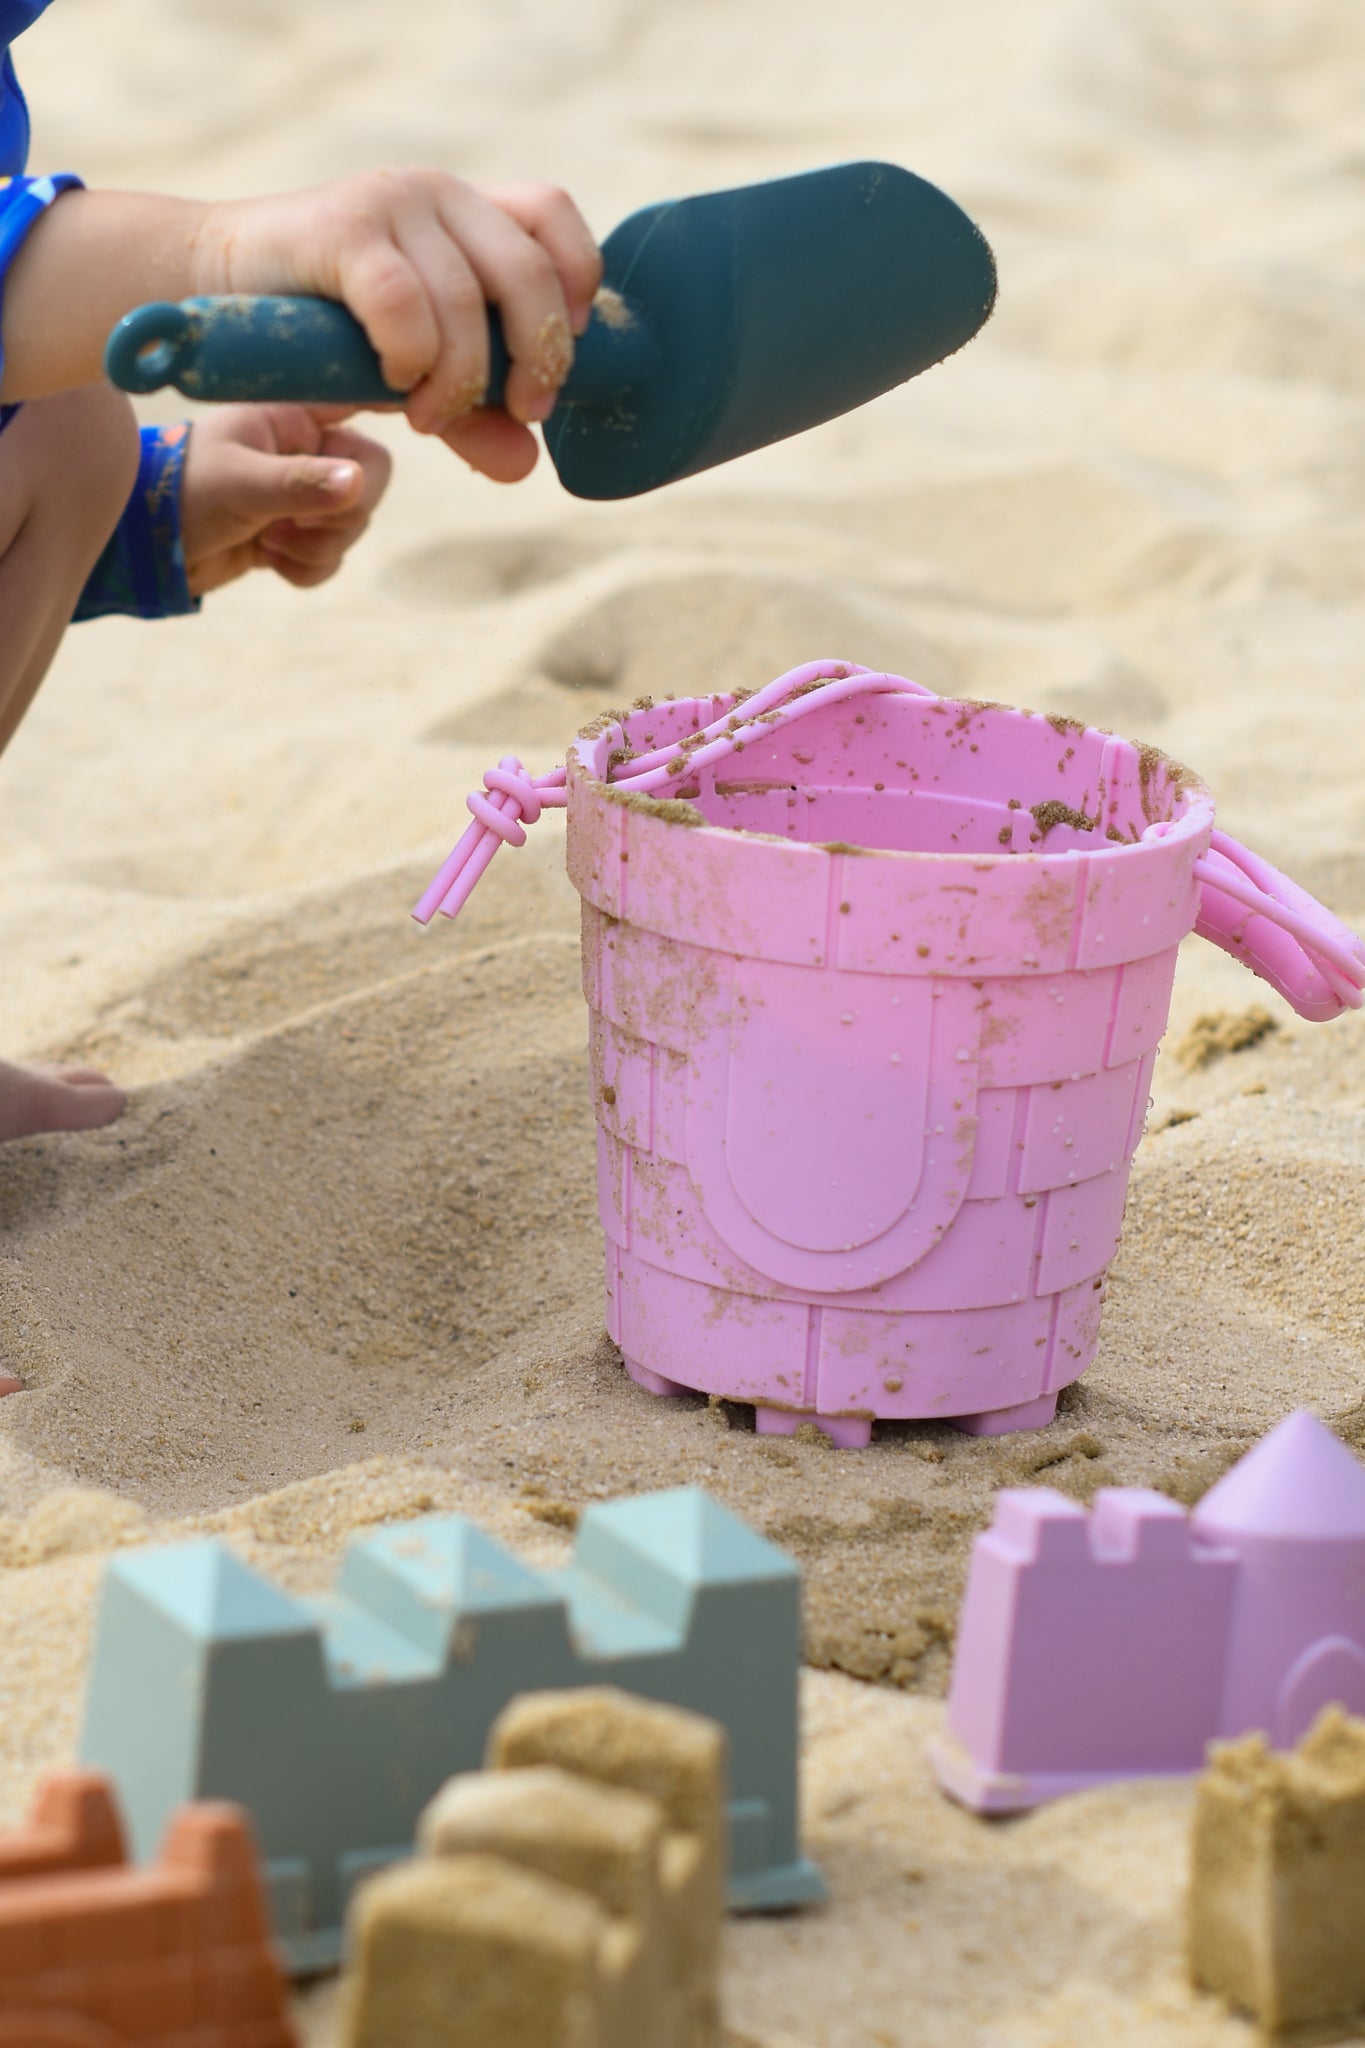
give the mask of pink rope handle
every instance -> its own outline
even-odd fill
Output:
[[[668,788],[767,731],[852,696],[892,691],[934,698],[935,692],[909,679],[826,658],[804,664],[779,677],[684,740],[614,763],[607,776],[612,785],[645,794]],[[516,757],[507,756],[483,776],[484,788],[465,799],[474,818],[412,910],[413,919],[426,926],[438,909],[450,919],[458,914],[501,844],[522,845],[526,826],[535,823],[546,808],[562,808],[567,802],[567,770],[563,765],[533,779]]]
[[[537,822],[544,806],[555,803],[555,788],[544,789],[528,776],[519,759],[508,755],[484,775],[484,786],[491,794],[487,797],[477,790],[465,799],[473,820],[413,909],[412,916],[425,926],[438,908],[451,917],[455,916],[502,843],[520,846],[526,842],[525,825]]]
[[[1208,852],[1193,864],[1201,888],[1273,924],[1298,947],[1302,962],[1275,961],[1265,943],[1247,942],[1236,916],[1207,904],[1195,928],[1244,959],[1282,991],[1302,1015],[1333,1015],[1332,1004],[1354,1009],[1365,1003],[1365,947],[1309,895],[1228,835],[1214,829]],[[672,788],[770,730],[852,697],[888,691],[933,699],[936,693],[910,679],[828,658],[795,667],[682,739],[639,755],[618,756],[607,768],[612,787],[646,794]],[[544,810],[567,804],[567,769],[562,765],[534,779],[515,756],[506,756],[483,776],[483,787],[466,798],[472,821],[414,908],[412,916],[425,926],[437,910],[455,918],[501,845],[520,846]],[[1171,820],[1152,824],[1143,837],[1163,837],[1171,828]],[[1315,973],[1327,993],[1326,1003],[1311,983]]]
[[[1358,940],[1349,941],[1329,928],[1329,914],[1262,859],[1221,831],[1212,831],[1209,853],[1195,861],[1193,872],[1203,886],[1218,891],[1281,929],[1299,945],[1307,960],[1343,1007],[1357,1009],[1365,1002],[1365,961]],[[1290,887],[1312,907],[1309,912],[1300,911],[1274,893]],[[1254,946],[1246,950],[1254,957]]]

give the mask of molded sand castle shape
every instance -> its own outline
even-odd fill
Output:
[[[500,843],[520,844],[544,805],[568,804],[568,871],[583,900],[583,981],[590,1010],[608,1327],[636,1384],[662,1395],[692,1389],[754,1403],[760,1431],[790,1432],[809,1419],[841,1445],[866,1445],[875,1418],[936,1418],[979,1433],[1041,1426],[1095,1355],[1104,1278],[1115,1248],[1181,939],[1196,928],[1272,982],[1307,1019],[1360,1006],[1365,947],[1302,890],[1215,829],[1213,799],[1196,777],[1157,751],[1060,718],[937,697],[916,683],[837,662],[813,662],[757,693],[643,705],[585,729],[562,769],[535,781],[509,756],[468,802],[476,819],[413,913],[457,912]]]
[[[721,2033],[718,1978],[725,1893],[725,1738],[716,1723],[607,1688],[525,1696],[498,1718],[489,1740],[488,1770],[451,1779],[421,1817],[418,1859],[363,1886],[349,1917],[351,1966],[343,2005],[342,2048],[507,2048],[572,2039],[585,2048],[719,2048]]]
[[[1157,1491],[1102,1488],[1090,1512],[1049,1487],[1000,1493],[992,1528],[977,1538],[958,1628],[946,1737],[933,1745],[934,1764],[946,1790],[981,1811],[1011,1811],[1116,1778],[1197,1771],[1210,1740],[1261,1729],[1280,1749],[1291,1746],[1329,1703],[1365,1714],[1365,1470],[1332,1433],[1304,1410],[1278,1425],[1207,1493],[1191,1515]]]
[[[1339,2038],[1342,2024],[1365,2014],[1365,1722],[1326,1708],[1294,1752],[1277,1756],[1259,1734],[1215,1747],[1197,1789],[1193,1829],[1188,1924],[1190,1970],[1194,1981],[1256,2017],[1273,2034],[1313,2027],[1315,2038]]]

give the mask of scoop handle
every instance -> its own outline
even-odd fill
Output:
[[[364,329],[343,305],[323,298],[297,295],[268,297],[231,296],[145,304],[124,317],[109,334],[104,367],[111,381],[128,392],[144,394],[172,384],[190,398],[208,401],[268,401],[365,406],[402,404],[404,394],[388,385]],[[502,399],[509,358],[496,310],[488,314],[490,371],[486,403],[497,406]]]

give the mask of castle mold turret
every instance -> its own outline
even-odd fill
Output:
[[[1365,1470],[1337,1437],[1307,1411],[1296,1411],[1270,1432],[1201,1500],[1191,1520],[1198,1536],[1231,1551],[1240,1559],[1239,1592],[1218,1732],[1230,1736],[1259,1728],[1279,1750],[1293,1747],[1328,1703],[1365,1715]]]

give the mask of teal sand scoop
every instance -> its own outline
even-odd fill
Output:
[[[991,250],[976,226],[947,194],[901,167],[861,161],[647,207],[620,224],[603,244],[604,288],[544,436],[565,489],[587,500],[631,497],[718,465],[851,410],[936,364],[969,341],[991,313],[997,284]],[[109,338],[105,366],[114,383],[138,393],[173,384],[191,398],[379,405],[402,401],[385,382],[364,331],[344,307],[325,299],[232,297],[146,305],[124,317]],[[490,313],[490,405],[500,402],[508,358],[496,312]]]

